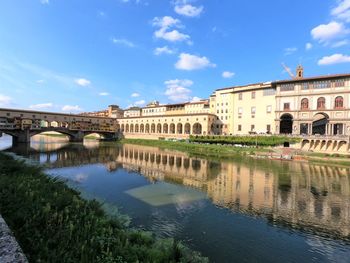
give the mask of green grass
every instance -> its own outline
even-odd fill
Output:
[[[282,145],[286,142],[293,143],[301,142],[299,138],[288,137],[282,136],[262,136],[256,135],[258,136],[191,136],[190,139],[191,142],[203,143],[216,144],[236,144],[250,146],[258,146],[267,147],[278,146]]]
[[[43,173],[40,167],[31,166],[10,156],[0,153],[0,212],[11,229],[29,260],[29,262],[80,262],[84,263],[99,262],[107,263],[118,262],[207,262],[206,258],[201,257],[198,253],[191,251],[180,243],[169,239],[156,239],[151,233],[134,230],[128,227],[121,218],[108,216],[96,200],[86,200],[81,197],[79,192],[70,188],[63,182],[50,177]]]
[[[68,136],[63,134],[57,133],[42,133],[38,135],[42,135],[50,137],[66,137]]]
[[[254,154],[257,152],[268,152],[269,149],[258,147],[260,148],[250,147],[245,148],[241,147],[235,147],[227,145],[206,144],[190,143],[183,141],[173,141],[157,140],[135,139],[124,139],[119,142],[147,146],[151,146],[166,149],[176,150],[186,152],[193,155],[207,157],[223,158],[232,157],[236,157],[240,155],[250,154]]]

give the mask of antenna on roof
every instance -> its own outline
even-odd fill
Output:
[[[294,75],[289,67],[287,67],[283,62],[281,63],[284,69],[289,75],[292,79],[295,79],[295,75]]]

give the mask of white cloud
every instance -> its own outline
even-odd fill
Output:
[[[209,67],[216,67],[216,65],[210,62],[208,58],[204,56],[202,57],[197,56],[186,53],[181,53],[179,56],[179,60],[176,62],[175,67],[178,69],[182,70],[186,70],[190,71],[191,70],[195,70],[204,68]]]
[[[46,81],[42,79],[40,79],[36,81],[36,83],[41,84],[42,84]]]
[[[53,103],[40,103],[42,104],[38,104],[30,105],[29,108],[34,109],[46,109],[51,108],[53,107]]]
[[[305,48],[307,50],[311,50],[313,46],[311,43],[306,43]]]
[[[137,46],[132,42],[124,38],[116,39],[118,38],[112,38],[112,42],[115,44],[117,44],[132,48],[135,47]]]
[[[181,25],[181,21],[170,16],[165,16],[161,18],[157,17],[156,16],[153,20],[153,26],[156,26],[161,28],[165,28],[167,29],[173,26],[182,27]]]
[[[134,104],[134,105],[139,106],[141,106],[145,104],[147,102],[144,100],[138,100],[140,101],[136,101]]]
[[[349,41],[347,40],[342,40],[340,41],[339,41],[333,44],[332,47],[335,48],[347,45],[349,44]]]
[[[167,47],[169,46],[165,46],[163,47],[158,47],[154,50],[154,54],[156,55],[167,54],[174,54],[175,52],[176,51]]]
[[[84,78],[78,78],[80,79],[75,79],[75,83],[80,86],[85,87],[90,85],[91,83],[92,82]]]
[[[179,42],[190,39],[190,36],[182,33],[175,29],[171,31],[166,31],[166,29],[162,28],[161,28],[154,33],[156,37],[156,38],[160,38],[166,40],[170,42]]]
[[[62,107],[62,111],[69,112],[77,112],[82,111],[82,107],[81,109],[78,105],[73,106],[71,105],[66,105]]]
[[[188,101],[190,98],[190,94],[192,91],[188,88],[193,85],[193,81],[186,79],[183,80],[177,79],[174,80],[169,80],[164,82],[165,86],[166,84],[166,88],[165,95],[169,97],[168,98],[169,100],[177,102],[182,101]]]
[[[9,106],[12,102],[12,98],[8,96],[1,94],[0,95],[0,106],[2,107]]]
[[[190,40],[189,42],[190,36],[182,33],[180,32],[176,29],[171,30],[172,27],[181,28],[183,27],[180,20],[174,18],[170,16],[165,16],[161,18],[158,17],[154,17],[152,25],[160,28],[154,32],[154,36],[157,38],[166,40],[172,42],[178,42],[187,40],[189,44],[190,42],[191,44]]]
[[[99,96],[107,96],[110,94],[107,92],[101,92],[100,91]]]
[[[41,4],[45,4],[43,5],[48,4],[49,4],[49,0],[40,0]]]
[[[349,33],[349,30],[345,28],[344,24],[334,21],[331,22],[327,24],[322,24],[318,26],[311,30],[311,34],[313,38],[321,43],[325,44],[329,44],[330,41],[344,36]]]
[[[284,51],[284,55],[290,55],[294,53],[298,50],[296,47],[287,47],[289,48],[285,48]]]
[[[331,14],[339,19],[342,19],[346,21],[346,22],[350,22],[350,0],[340,0],[342,1],[338,1],[338,5],[334,8],[331,10]]]
[[[335,55],[327,56],[324,57],[318,61],[318,65],[329,65],[343,63],[350,63],[350,56],[345,55],[341,54],[333,54]]]
[[[203,6],[196,7],[189,4],[184,4],[186,5],[175,5],[175,6],[174,10],[177,14],[186,16],[191,17],[195,17],[199,16],[202,12],[203,10]]]
[[[136,92],[134,93],[133,94],[132,92],[131,97],[135,98],[140,96],[140,94]]]
[[[191,102],[198,102],[202,100],[201,98],[194,96],[196,97],[192,97]]]
[[[236,74],[234,72],[226,71],[225,70],[222,74],[222,77],[225,78],[231,78]]]

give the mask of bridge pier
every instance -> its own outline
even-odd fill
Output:
[[[29,130],[23,130],[19,132],[18,132],[14,135],[12,136],[13,144],[24,143],[30,144],[28,143],[30,143],[30,139],[31,135]]]
[[[85,134],[84,133],[84,132],[79,131],[73,135],[69,136],[69,142],[83,142]]]

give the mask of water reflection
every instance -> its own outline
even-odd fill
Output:
[[[141,174],[151,182],[165,182],[161,187],[151,186],[130,191],[130,195],[153,206],[159,206],[173,202],[178,205],[180,211],[185,208],[187,201],[199,200],[206,197],[197,195],[189,190],[181,195],[183,200],[174,199],[168,196],[177,191],[176,185],[183,186],[199,190],[203,193],[216,205],[241,213],[268,218],[271,223],[304,230],[334,237],[349,238],[350,216],[350,184],[349,180],[350,168],[308,164],[300,162],[285,162],[258,160],[214,161],[191,157],[184,153],[149,147],[130,145],[117,146],[110,144],[72,144],[62,143],[42,144],[33,142],[27,149],[13,148],[8,150],[25,155],[41,163],[46,164],[53,168],[68,167],[102,163],[109,172],[123,169]],[[86,180],[88,175],[82,173],[77,175],[76,182]],[[159,196],[151,196],[150,193],[157,194]],[[166,182],[170,184],[165,188]]]

